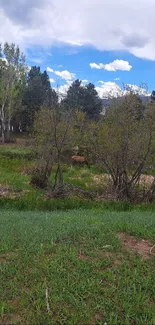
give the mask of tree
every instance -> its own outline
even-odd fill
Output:
[[[12,43],[12,44],[5,43],[3,49],[0,45],[0,118],[1,122],[2,142],[3,143],[10,140],[10,134],[11,122],[16,104],[21,96],[23,90],[23,86],[25,83],[26,70],[25,59],[24,55],[20,51],[19,47]]]
[[[151,102],[155,102],[155,91],[153,89],[151,96]]]
[[[50,88],[44,101],[44,105],[43,106],[50,109],[51,108],[57,107],[59,104],[59,100],[58,95],[56,91],[54,89]]]
[[[76,80],[72,83],[67,92],[67,95],[63,102],[63,104],[66,108],[67,109],[69,108],[81,110],[81,111],[83,110],[84,102],[84,87],[82,87],[81,82],[78,78],[77,80]]]
[[[84,89],[84,101],[83,112],[85,112],[89,118],[97,118],[102,111],[103,110],[103,106],[102,101],[99,97],[94,85],[91,83],[89,83]]]
[[[39,111],[43,106],[47,108],[54,107],[52,106],[58,104],[58,97],[55,91],[55,90],[52,89],[50,84],[49,77],[46,71],[42,72],[40,71],[40,67],[34,66],[35,67],[31,67],[31,69],[28,74],[27,79],[27,84],[23,97],[23,108],[24,106],[23,113],[23,120],[22,125],[24,130],[26,130],[30,129],[33,125],[35,114],[35,113]]]
[[[96,118],[102,110],[103,108],[102,101],[99,97],[96,90],[94,85],[90,83],[88,85],[84,86],[82,85],[82,81],[81,81],[77,79],[71,85],[68,90],[67,95],[63,103],[65,105],[66,109],[69,107],[75,109],[77,109],[85,113],[86,113],[87,117],[92,118]]]
[[[46,184],[52,170],[52,165],[55,160],[57,167],[54,179],[54,188],[58,184],[64,185],[63,175],[61,165],[61,161],[63,154],[66,149],[70,149],[74,142],[74,114],[71,114],[71,111],[64,112],[60,106],[52,109],[43,108],[37,113],[36,118],[34,124],[34,133],[37,152],[39,153],[40,161],[42,162],[42,166],[41,170],[45,170],[46,172]],[[43,171],[43,176],[44,178],[45,172]],[[47,172],[47,165],[49,170]]]
[[[41,75],[40,67],[38,66],[32,66],[29,72],[28,73],[27,81],[29,84],[29,81],[31,81],[36,77],[42,76]]]
[[[87,139],[91,146],[91,150],[96,157],[96,161],[111,177],[114,191],[118,199],[131,199],[136,185],[139,181],[141,175],[149,160],[152,153],[153,137],[153,126],[154,122],[148,111],[142,119],[137,118],[137,110],[136,112],[137,99],[133,94],[129,94],[118,101],[114,101],[112,105],[109,109],[104,119],[95,125],[95,123],[89,130]]]
[[[35,114],[40,108],[43,104],[44,100],[44,89],[42,85],[41,75],[40,73],[35,75],[35,77],[31,72],[31,70],[29,71],[27,85],[24,92],[23,97],[23,103],[24,109],[23,113],[24,115],[24,119],[25,125],[23,125],[23,129],[26,130],[31,127],[32,127],[34,119]]]

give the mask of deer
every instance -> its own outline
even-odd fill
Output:
[[[72,156],[72,162],[74,165],[78,165],[81,166],[85,165],[89,166],[89,165],[84,156],[74,156],[76,155]]]

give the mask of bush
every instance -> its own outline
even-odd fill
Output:
[[[35,187],[37,188],[44,189],[48,187],[49,179],[48,175],[47,174],[43,168],[40,168],[38,167],[34,169],[32,173],[30,184]]]

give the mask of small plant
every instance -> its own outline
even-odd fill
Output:
[[[82,177],[90,176],[88,175],[90,174],[89,170],[86,169],[82,169],[80,175]]]

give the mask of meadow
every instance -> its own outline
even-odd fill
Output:
[[[31,187],[29,170],[35,166],[35,160],[29,147],[4,146],[0,148],[0,285],[0,325],[57,325],[61,324],[78,325],[93,325],[97,324],[104,325],[155,325],[155,211],[154,204],[146,205],[133,205],[127,202],[93,201],[78,199],[44,200],[45,191],[36,189]],[[102,189],[106,185],[100,177],[103,173],[93,166],[89,169],[63,165],[65,180],[100,194]]]

